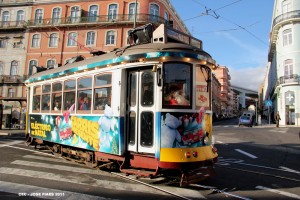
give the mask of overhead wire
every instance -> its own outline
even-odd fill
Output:
[[[197,18],[203,16],[209,16],[207,15],[214,17],[215,19],[219,19],[220,18],[236,26],[240,29],[243,30],[256,39],[265,45],[269,46],[269,44],[268,44],[253,33],[247,29],[247,28],[236,23],[231,20],[228,19],[216,13],[216,11],[232,5],[241,1],[243,0],[238,0],[233,2],[229,4],[227,4],[223,6],[216,9],[211,9],[209,8],[205,5],[195,0],[191,0],[194,2],[195,2],[205,8],[205,12],[204,12],[197,16],[184,20],[185,21]],[[227,29],[226,31],[237,30],[235,29]],[[254,25],[255,23],[251,24]],[[220,30],[223,31],[225,30]]]

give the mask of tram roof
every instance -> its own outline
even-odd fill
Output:
[[[208,63],[215,64],[215,62],[208,53],[197,47],[176,41],[172,40],[172,42],[162,43],[159,42],[128,46],[124,48],[121,48],[111,52],[97,56],[92,57],[81,61],[68,64],[61,67],[56,68],[43,71],[32,75],[25,83],[28,83],[45,80],[78,72],[85,70],[90,70],[98,67],[100,68],[125,62],[129,62],[136,61],[140,59],[153,59],[163,57],[169,57],[190,58],[207,61]]]

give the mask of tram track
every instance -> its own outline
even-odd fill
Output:
[[[250,168],[261,169],[270,171],[286,173],[298,174],[300,174],[295,172],[283,169],[276,168],[265,166],[250,164],[245,163],[241,162],[224,162],[220,163],[216,163],[216,166],[222,168],[239,171],[256,174],[266,176],[275,178],[282,179],[295,182],[300,182],[300,179],[293,178],[285,176],[269,173],[258,171],[253,170],[244,168],[233,167],[227,166],[230,165],[238,165],[245,166]],[[227,164],[229,165],[226,165]]]

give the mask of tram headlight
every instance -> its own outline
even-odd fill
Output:
[[[203,139],[203,144],[205,145],[209,144],[209,140],[208,136],[205,136]]]
[[[185,155],[186,158],[190,158],[191,157],[191,153],[190,152],[186,152]]]

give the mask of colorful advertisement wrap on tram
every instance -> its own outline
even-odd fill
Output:
[[[218,155],[213,155],[211,144],[212,138],[212,118],[211,114],[205,112],[204,106],[202,107],[199,112],[186,114],[182,113],[161,113],[161,142],[160,161],[167,162],[177,162],[196,161],[200,161],[217,156]],[[185,152],[189,152],[193,154],[190,157],[185,155]]]
[[[30,124],[31,136],[44,140],[61,144],[80,148],[112,154],[121,155],[121,150],[120,146],[121,138],[120,134],[119,129],[123,120],[117,117],[105,116],[70,116],[68,112],[64,112],[63,116],[57,115],[30,115]]]

